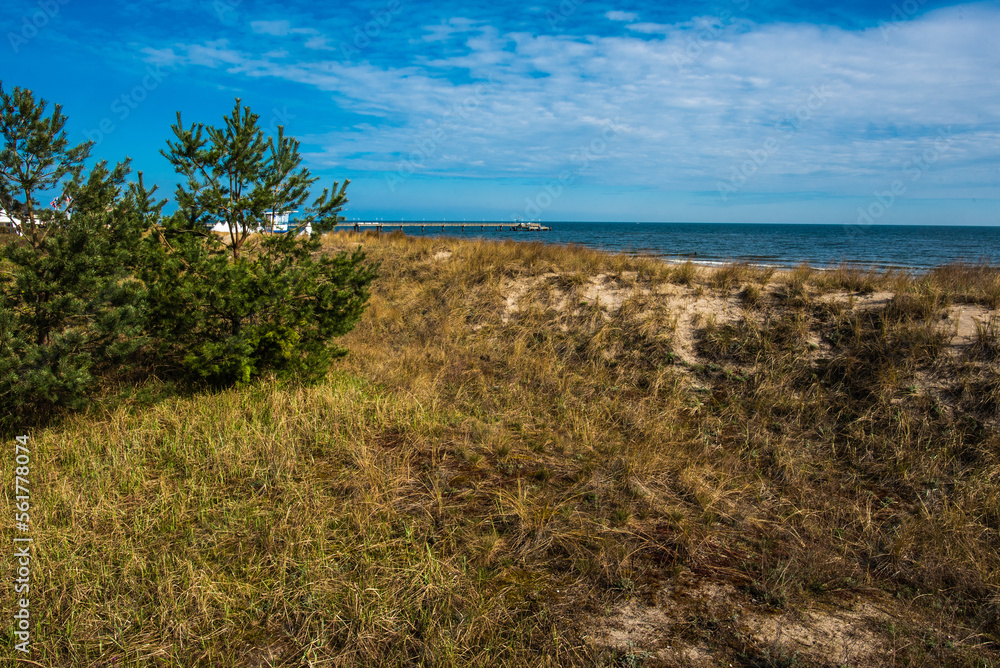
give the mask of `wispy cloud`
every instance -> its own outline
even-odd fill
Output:
[[[574,0],[519,6],[495,0],[444,4],[412,0],[344,1],[335,12],[301,0],[222,1],[226,9],[187,0],[153,6],[137,2],[96,16],[67,10],[37,41],[50,40],[50,47],[35,49],[42,67],[57,70],[58,45],[71,44],[99,60],[102,72],[148,65],[170,67],[177,86],[186,81],[249,99],[255,90],[271,104],[300,99],[295,129],[313,166],[381,178],[400,169],[423,137],[438,137],[412,168],[427,178],[463,178],[482,183],[539,183],[573,167],[574,157],[610,123],[616,134],[574,186],[640,188],[649,193],[685,193],[717,203],[717,184],[753,171],[731,200],[798,197],[829,203],[848,197],[867,197],[920,156],[943,129],[949,131],[950,147],[908,191],[907,198],[1000,197],[1000,88],[993,82],[1000,67],[1000,6],[996,1],[955,4],[938,0],[885,6],[859,2],[778,4],[728,0],[711,6],[696,2],[658,3],[625,11]],[[201,15],[201,21],[168,21],[163,13],[177,11]],[[810,109],[810,97],[818,86],[829,94],[823,105]],[[178,102],[188,119],[200,107],[194,98]],[[767,160],[754,161],[766,145]],[[456,115],[471,98],[476,105]]]
[[[265,34],[277,36],[286,36],[292,29],[289,21],[285,20],[276,20],[274,21],[254,21],[249,24],[253,32],[259,34]]]
[[[606,13],[605,15],[609,20],[616,21],[630,22],[638,20],[638,14],[633,12],[629,12],[614,10]]]
[[[878,27],[856,30],[805,24],[745,24],[731,31],[719,29],[702,46],[698,58],[679,69],[676,54],[689,46],[692,32],[713,25],[707,17],[673,25],[632,23],[629,29],[661,35],[655,40],[617,36],[574,37],[501,31],[461,17],[422,27],[418,40],[451,43],[449,51],[430,58],[416,50],[395,67],[323,59],[301,50],[280,58],[244,43],[241,49],[223,40],[174,46],[175,58],[249,77],[279,79],[329,92],[332,103],[370,117],[353,127],[311,137],[322,145],[323,158],[356,170],[393,170],[414,137],[468,95],[478,81],[493,80],[498,85],[437,153],[421,163],[426,173],[537,178],[560,171],[597,126],[616,120],[624,129],[603,159],[600,178],[607,182],[711,189],[716,180],[727,177],[731,165],[794,120],[816,86],[824,86],[830,97],[766,165],[753,188],[768,188],[781,179],[785,188],[848,194],[860,180],[900,165],[942,126],[955,132],[955,150],[938,165],[936,188],[970,186],[968,165],[1000,154],[1000,89],[989,84],[1000,61],[994,36],[1000,28],[1000,10],[974,5],[937,11],[897,26],[888,37]],[[254,22],[254,31],[277,35],[302,31],[285,21]],[[608,12],[608,19],[631,20],[638,18],[623,12]],[[150,59],[169,59],[163,50],[149,51]]]
[[[629,30],[637,32],[650,34],[659,33],[665,34],[671,31],[672,26],[648,22],[642,22],[640,23],[633,23],[628,26]]]

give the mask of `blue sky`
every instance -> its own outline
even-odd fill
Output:
[[[327,184],[350,177],[348,218],[596,220],[1000,225],[1000,3],[894,2],[782,3],[759,0],[725,0],[715,3],[606,3],[566,0],[527,5],[504,0],[430,3],[407,0],[332,3],[235,0],[107,2],[7,0],[0,9],[0,77],[6,90],[21,85],[64,107],[73,141],[96,140],[95,156],[114,161],[128,155],[149,178],[171,192],[176,179],[160,154],[176,116],[217,125],[240,96],[272,131],[279,124],[301,141],[309,168]]]

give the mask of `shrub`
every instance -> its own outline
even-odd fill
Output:
[[[140,181],[127,187],[124,182],[129,170],[127,161],[110,171],[102,161],[93,168],[87,182],[67,185],[67,192],[75,193],[73,215],[53,218],[37,239],[14,240],[0,249],[0,257],[9,267],[0,284],[0,395],[5,403],[4,418],[42,412],[57,407],[82,408],[100,376],[128,374],[135,354],[144,345],[145,288],[134,276],[141,236],[158,207]]]
[[[179,214],[148,237],[143,279],[149,290],[149,326],[159,360],[191,380],[203,380],[214,385],[241,384],[270,371],[304,380],[315,379],[326,371],[329,363],[346,352],[331,340],[350,331],[360,316],[368,297],[368,287],[376,274],[374,268],[365,264],[360,248],[352,253],[316,257],[320,243],[318,235],[300,239],[288,234],[254,239],[251,250],[235,260],[215,235],[192,228]]]
[[[237,100],[233,111],[219,128],[196,124],[185,130],[180,119],[172,129],[176,138],[163,153],[188,182],[176,190],[180,210],[148,239],[143,279],[150,290],[150,327],[160,357],[176,366],[185,376],[218,385],[244,383],[269,371],[304,379],[322,376],[331,360],[345,353],[331,339],[349,331],[360,316],[368,297],[367,288],[376,275],[374,268],[364,264],[364,254],[360,250],[321,258],[314,257],[320,248],[319,233],[335,225],[346,199],[347,181],[324,190],[299,222],[314,227],[309,239],[285,235],[254,236],[256,231],[267,228],[267,208],[276,215],[304,205],[309,187],[317,180],[301,164],[297,141],[285,137],[281,127],[274,139],[264,137],[255,114]],[[228,231],[228,247],[205,227],[222,222]]]

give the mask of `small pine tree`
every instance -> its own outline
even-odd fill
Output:
[[[310,186],[318,180],[303,167],[297,140],[285,137],[283,126],[279,126],[277,138],[266,138],[257,123],[260,117],[241,105],[238,97],[232,113],[225,118],[222,128],[196,123],[185,129],[178,111],[176,124],[171,127],[177,141],[167,141],[168,149],[160,151],[187,181],[177,186],[176,196],[180,209],[192,225],[212,226],[224,222],[229,234],[229,247],[234,259],[239,258],[247,241],[254,232],[270,229],[275,215],[298,208],[307,201]],[[332,192],[326,189],[300,219],[302,225],[310,224],[317,233],[330,230],[340,219],[337,215],[347,201],[345,193],[349,180],[341,185],[335,181]]]
[[[5,93],[0,82],[0,194],[0,205],[13,216],[20,218],[21,229],[17,231],[24,235],[33,247],[38,247],[51,227],[48,223],[58,223],[59,213],[48,211],[36,198],[43,193],[55,189],[65,178],[78,179],[92,147],[91,141],[70,148],[65,129],[66,118],[62,113],[60,105],[55,105],[51,114],[46,115],[47,101],[36,101],[32,91],[15,87],[12,94]]]
[[[85,405],[98,377],[109,371],[120,373],[126,360],[140,347],[145,324],[144,287],[131,275],[138,264],[139,241],[158,207],[141,181],[127,186],[128,160],[110,170],[103,161],[94,166],[85,181],[80,178],[91,143],[70,148],[64,130],[66,119],[58,105],[46,116],[46,101],[36,101],[32,91],[16,88],[10,96],[0,88],[0,201],[5,209],[21,218],[23,238],[10,240],[0,248],[0,263],[4,264],[0,287],[0,423],[16,417],[44,419],[51,408],[62,406],[77,408]],[[61,185],[74,204],[55,211],[39,210],[38,195]]]
[[[190,377],[219,385],[246,382],[269,371],[304,379],[322,376],[331,360],[345,353],[332,339],[349,331],[362,313],[376,270],[365,264],[362,251],[320,258],[320,233],[334,226],[346,199],[347,181],[321,193],[299,222],[313,225],[309,239],[292,235],[251,237],[268,224],[264,213],[285,211],[302,205],[309,196],[308,187],[317,181],[302,167],[296,139],[286,138],[281,127],[275,140],[265,139],[257,124],[258,116],[238,101],[220,129],[195,123],[185,130],[180,119],[172,129],[176,138],[163,153],[187,182],[177,188],[178,211],[147,239],[143,280],[148,287],[151,335],[157,341],[157,358],[170,361]],[[230,235],[228,249],[205,226],[224,221]]]
[[[128,160],[109,169],[104,161],[96,164],[85,181],[74,180],[66,187],[73,195],[72,215],[53,219],[36,245],[15,241],[0,248],[0,257],[10,268],[0,283],[0,391],[7,418],[32,412],[43,415],[55,407],[82,408],[99,379],[128,374],[136,354],[146,344],[146,289],[134,276],[140,260],[139,251],[141,240],[163,203],[153,201],[153,192],[145,188],[141,174],[137,183],[125,184],[130,171]]]

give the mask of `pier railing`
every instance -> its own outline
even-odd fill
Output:
[[[521,231],[551,231],[549,227],[536,223],[529,223],[521,222],[517,223],[491,222],[475,223],[469,222],[443,222],[439,223],[421,222],[414,222],[358,221],[344,221],[337,224],[339,228],[353,227],[354,231],[365,229],[389,230],[418,227],[422,230],[431,229],[437,229],[458,228],[462,230],[473,229],[499,228],[500,230]]]

